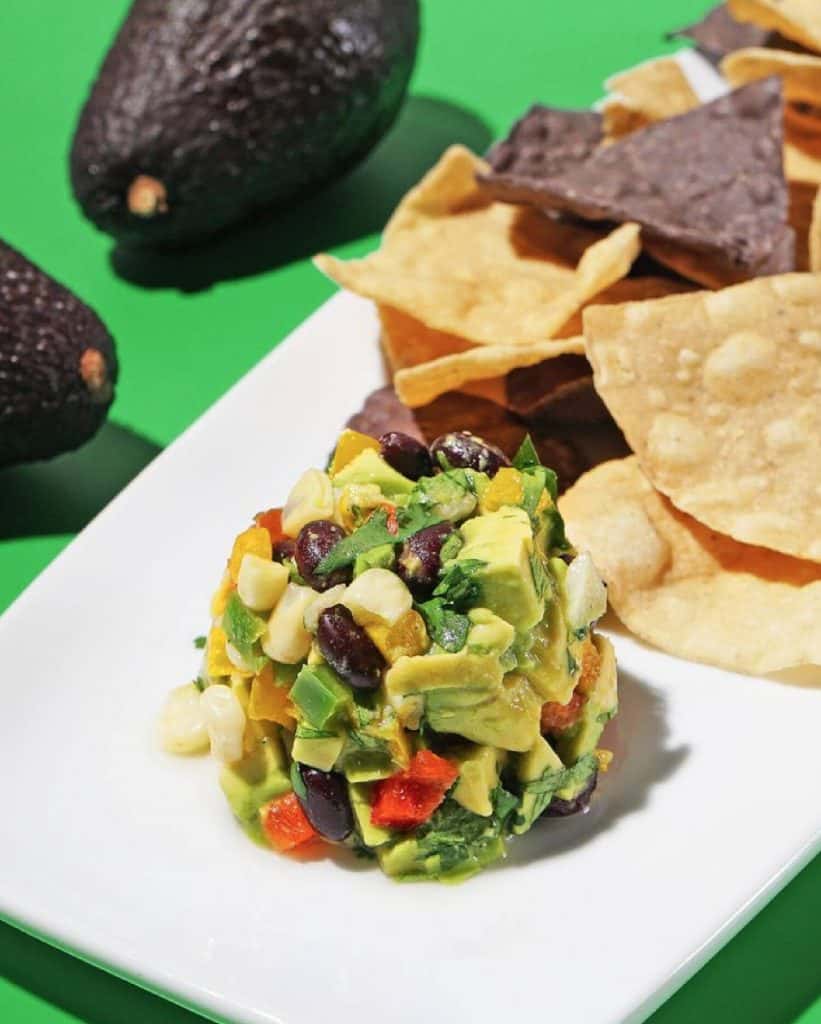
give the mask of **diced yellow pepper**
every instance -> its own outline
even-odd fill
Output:
[[[222,676],[229,676],[236,671],[236,667],[229,659],[226,652],[227,636],[223,629],[219,627],[213,627],[208,635],[206,664],[209,677],[214,678]]]
[[[595,749],[595,755],[598,761],[599,771],[603,774],[607,772],[609,768],[614,756],[613,752],[602,748]]]
[[[220,616],[224,613],[228,600],[236,585],[232,579],[230,574],[226,571],[217,589],[214,593],[211,602],[211,614],[212,618],[216,618]]]
[[[340,436],[329,468],[327,473],[332,477],[341,470],[363,451],[369,449],[380,450],[380,444],[376,439],[365,434],[349,429],[345,429]]]
[[[423,654],[430,648],[430,642],[422,615],[411,609],[391,626],[379,623],[365,625],[366,632],[388,662],[393,665],[401,656],[414,656]]]
[[[273,663],[268,662],[252,682],[247,712],[250,719],[272,721],[292,729],[296,719],[295,711],[289,696],[289,688],[276,682]]]
[[[480,498],[480,506],[482,514],[495,511],[504,506],[511,506],[520,505],[523,499],[523,489],[521,473],[517,469],[510,467],[503,467],[497,473]]]
[[[228,567],[231,579],[236,584],[244,554],[251,553],[269,561],[272,557],[272,543],[269,531],[263,527],[253,526],[239,534],[235,540],[229,561]]]

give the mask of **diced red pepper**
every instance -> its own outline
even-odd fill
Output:
[[[541,732],[554,734],[563,732],[575,724],[579,719],[587,698],[577,689],[567,704],[562,704],[558,702],[548,702],[543,705],[541,711]]]
[[[254,518],[256,525],[267,529],[271,537],[272,545],[285,538],[282,526],[282,508],[272,508],[256,514]]]
[[[428,820],[444,799],[445,794],[458,776],[458,770],[452,763],[430,751],[424,750],[414,755],[407,769],[375,784],[371,820],[374,825],[399,830],[413,829]]]
[[[264,833],[273,847],[281,852],[285,852],[319,836],[308,820],[299,802],[295,793],[291,792],[268,803],[260,809],[260,817]]]

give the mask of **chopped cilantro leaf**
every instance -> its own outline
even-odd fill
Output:
[[[290,769],[290,779],[292,787],[298,798],[305,800],[307,799],[307,789],[296,762],[292,762]]]
[[[193,680],[193,684],[200,693],[201,693],[205,690],[206,686],[205,681],[199,676]]]
[[[465,809],[454,800],[447,798],[426,824],[421,826],[417,834],[421,858],[439,856],[440,870],[445,873],[458,866],[479,865],[484,862],[482,854],[497,840],[499,832],[498,825],[493,820],[475,814]]]
[[[201,635],[194,638],[193,644],[196,649],[201,650],[205,648],[207,641],[207,636]]]
[[[529,560],[534,584],[538,596],[540,600],[544,600],[549,594],[551,589],[551,582],[548,573],[538,552],[535,551],[531,553]]]
[[[478,559],[464,559],[448,565],[433,593],[435,597],[441,597],[443,602],[457,610],[463,610],[479,598],[480,589],[478,581],[474,578],[478,570],[483,569],[487,563]]]
[[[351,534],[339,541],[317,566],[316,572],[326,574],[352,564],[358,555],[374,547],[397,542],[397,537],[387,529],[387,512],[383,509],[377,509],[364,524]]]
[[[435,643],[444,650],[450,653],[458,653],[464,646],[467,640],[470,624],[466,616],[445,607],[443,600],[438,598],[434,598],[417,606],[424,619],[428,632]]]
[[[507,829],[511,817],[518,803],[518,798],[513,794],[509,792],[498,784],[491,795],[492,804],[494,809],[494,815],[503,831]]]
[[[513,467],[521,471],[522,470],[541,465],[541,461],[532,440],[530,434],[527,434],[522,441],[520,446],[513,459]]]

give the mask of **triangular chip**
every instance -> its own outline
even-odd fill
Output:
[[[595,221],[640,222],[644,237],[668,242],[707,254],[730,273],[752,277],[768,264],[782,241],[787,219],[787,191],[782,168],[782,95],[779,81],[774,78],[749,85],[678,117],[658,123],[599,150],[571,172],[544,179],[532,195],[533,202]]]
[[[563,110],[535,104],[514,125],[506,139],[494,146],[488,154],[489,168],[478,176],[489,192],[499,199],[510,202],[529,202],[531,184],[537,185],[544,177],[559,174],[587,159],[603,141],[602,115],[592,110]]]
[[[750,22],[762,28],[772,29],[812,50],[821,51],[821,6],[817,0],[729,0],[729,8],[733,16],[740,21]]]
[[[753,281],[717,292],[702,292],[617,306],[588,308],[584,316],[584,333],[596,387],[653,484],[682,509],[709,526],[741,541],[821,562],[821,460],[817,455],[821,428],[821,274],[792,274]]]
[[[817,104],[821,103],[821,56],[763,48],[748,48],[730,54],[721,61],[721,71],[732,85],[740,86],[776,75],[782,80],[785,98],[790,101]]]
[[[624,624],[639,637],[675,655],[749,673],[771,672],[798,665],[821,665],[821,566],[739,542],[714,532],[673,507],[647,480],[634,457],[602,464],[583,476],[558,503],[570,538],[578,549],[589,551],[608,585],[608,601]]]
[[[812,209],[812,214],[808,240],[808,257],[810,270],[814,272],[821,272],[821,189],[817,189]]]
[[[609,139],[616,139],[657,121],[666,119],[689,111],[700,105],[701,100],[690,84],[679,62],[672,58],[667,57],[649,61],[611,77],[604,84],[611,95],[605,102],[602,108],[605,135]]]
[[[686,38],[692,40],[700,52],[713,63],[718,63],[722,57],[735,50],[747,47],[765,45],[770,34],[769,30],[736,20],[729,11],[728,5],[724,3],[714,8],[700,21],[668,33],[668,38]]]
[[[381,249],[364,259],[346,262],[324,255],[316,257],[316,266],[346,288],[411,315],[434,329],[455,334],[477,344],[526,344],[548,340],[590,297],[626,275],[639,250],[638,227],[627,224],[607,235],[583,225],[563,223],[535,210],[494,202],[480,192],[475,175],[488,166],[462,146],[451,147],[424,180],[403,199],[385,230]]]

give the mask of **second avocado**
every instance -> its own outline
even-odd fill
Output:
[[[419,27],[419,0],[155,0],[136,0],[108,53],[82,113],[71,148],[71,180],[76,197],[88,219],[123,242],[177,246],[210,235],[266,207],[280,205],[342,175],[374,146],[392,123],[401,104],[415,58]]]

